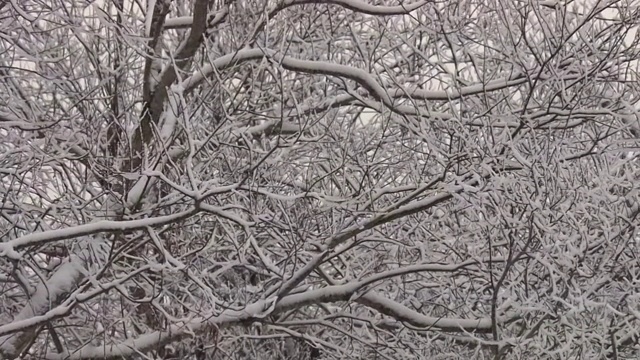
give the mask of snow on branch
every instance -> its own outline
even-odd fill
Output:
[[[410,4],[404,4],[392,6],[373,5],[362,1],[346,0],[289,0],[280,6],[284,8],[292,6],[307,4],[329,4],[341,6],[352,11],[372,15],[384,16],[397,15],[401,15],[409,13],[419,8],[428,3],[428,0],[423,0]]]
[[[325,258],[330,252],[330,250],[335,248],[350,239],[365,231],[395,220],[424,211],[448,200],[455,194],[474,188],[478,181],[477,179],[472,179],[461,185],[450,186],[447,192],[443,192],[418,201],[410,202],[411,198],[403,200],[383,210],[381,215],[375,217],[354,225],[344,230],[327,241],[328,245],[320,253],[315,256],[303,267],[290,278],[287,282],[283,284],[279,292],[279,296],[283,296],[287,294],[309,275]],[[483,177],[489,177],[489,174],[484,174]]]
[[[298,5],[313,4],[317,4],[321,3],[341,6],[345,8],[353,11],[371,15],[387,16],[394,15],[401,15],[409,13],[419,8],[428,3],[428,1],[424,0],[409,4],[405,4],[393,6],[372,5],[362,1],[346,0],[289,0],[277,5],[279,10]],[[165,20],[163,29],[184,29],[192,26],[193,20],[193,16],[181,16]],[[227,11],[219,11],[214,14],[211,20],[208,21],[209,26],[214,26],[222,21],[228,15]]]
[[[123,231],[141,229],[151,226],[157,226],[172,223],[194,215],[198,210],[194,209],[190,209],[185,211],[170,215],[135,220],[117,221],[104,220],[92,223],[65,228],[34,233],[9,241],[0,244],[0,256],[3,256],[18,260],[21,256],[16,250],[26,246],[38,245],[98,233],[113,231]]]
[[[18,332],[36,326],[40,325],[68,314],[72,310],[74,305],[78,303],[84,302],[102,293],[105,293],[123,284],[127,281],[143,272],[151,270],[154,266],[152,265],[147,265],[130,272],[123,276],[109,282],[101,283],[90,290],[80,289],[68,297],[66,301],[62,302],[58,301],[59,305],[47,311],[45,307],[42,307],[42,313],[21,319],[16,318],[10,323],[0,326],[0,335],[6,335]],[[82,277],[76,278],[71,277],[68,280],[77,284],[82,280]],[[60,285],[64,278],[60,278],[54,282],[53,278],[48,281]],[[67,269],[59,268],[59,271],[64,274]],[[58,286],[58,288],[66,288],[70,285]],[[70,273],[66,272],[67,276]],[[31,309],[35,308],[32,305]]]
[[[360,303],[374,309],[399,321],[407,323],[419,328],[454,332],[470,331],[481,332],[491,332],[492,322],[490,318],[472,319],[459,319],[425,316],[403,305],[376,294],[368,293],[355,300]]]
[[[394,98],[400,98],[404,97],[416,100],[442,100],[446,101],[455,100],[465,96],[474,95],[494,91],[519,85],[527,82],[528,80],[524,74],[516,73],[507,78],[498,79],[483,83],[461,87],[458,91],[457,89],[437,91],[420,89],[397,89],[389,90],[390,96]]]
[[[301,60],[286,56],[279,55],[277,51],[270,49],[243,49],[233,53],[222,56],[216,59],[211,63],[204,66],[190,77],[184,80],[183,87],[187,93],[191,91],[217,70],[225,69],[245,61],[257,60],[265,57],[272,58],[284,68],[288,70],[312,74],[320,74],[350,79],[361,85],[374,97],[391,109],[395,109],[394,99],[402,98],[428,100],[450,100],[470,95],[493,91],[523,84],[528,80],[523,74],[515,74],[507,78],[493,80],[485,84],[476,84],[464,87],[458,90],[444,91],[430,91],[419,89],[386,89],[375,79],[373,75],[361,69],[349,66],[322,61]]]
[[[427,329],[456,332],[465,331],[479,331],[483,332],[491,329],[491,320],[487,318],[479,319],[463,319],[432,317],[424,315],[405,306],[379,295],[372,293],[367,293],[356,298],[355,301],[378,311],[399,321],[406,322],[414,326]],[[275,311],[285,311],[295,309],[307,305],[351,300],[354,295],[367,281],[362,281],[341,285],[336,285],[295,294],[289,295],[283,298],[276,304]],[[434,267],[438,272],[438,266]]]
[[[181,17],[169,18],[171,19],[166,19],[164,25],[163,29],[178,29],[189,28],[191,25],[193,21],[193,17],[191,16],[179,16]]]
[[[82,260],[78,257],[73,255],[60,265],[51,277],[46,281],[41,283],[22,310],[16,315],[10,325],[19,323],[23,320],[29,320],[46,312],[60,302],[61,298],[72,290],[84,276],[84,271],[82,265]],[[0,354],[4,358],[15,358],[33,338],[36,328],[32,327],[28,329],[0,337]]]
[[[174,324],[166,330],[152,332],[136,338],[113,344],[107,344],[96,346],[85,346],[73,351],[60,354],[49,354],[44,358],[48,360],[78,360],[83,359],[106,358],[127,357],[162,345],[172,341],[176,341],[207,329],[212,326],[217,327],[226,326],[246,320],[265,317],[274,310],[275,297],[266,300],[262,300],[247,306],[241,310],[233,310],[229,309],[216,316],[198,317]]]
[[[193,16],[181,16],[173,18],[166,19],[163,26],[164,29],[181,29],[190,28],[193,23]],[[207,27],[213,27],[220,23],[225,19],[228,14],[228,10],[223,10],[209,15],[207,23]]]
[[[45,357],[49,360],[107,358],[124,357],[158,347],[169,342],[176,341],[199,332],[204,331],[211,326],[221,327],[236,324],[248,320],[262,318],[270,314],[302,307],[306,305],[349,300],[360,287],[369,282],[365,281],[342,285],[337,285],[295,294],[289,295],[276,302],[276,298],[271,298],[253,303],[240,310],[226,310],[215,316],[193,318],[173,325],[164,331],[157,331],[118,343],[95,346],[86,346],[76,350],[72,353],[50,354]],[[393,301],[374,294],[365,294],[355,301],[377,310],[400,321],[406,322],[421,328],[456,332],[465,331],[488,331],[491,327],[491,319],[465,319],[430,317],[419,313]],[[435,271],[441,271],[455,267],[434,264],[429,266]]]
[[[43,128],[52,124],[51,122],[39,122],[35,124],[19,118],[11,114],[0,111],[0,128],[8,129],[11,128],[16,128],[25,131],[30,131],[39,130]]]

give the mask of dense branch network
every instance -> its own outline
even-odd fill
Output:
[[[613,1],[588,2],[436,1],[291,0],[277,1],[144,1],[112,0],[89,4],[27,1],[0,3],[0,181],[0,358],[88,359],[128,357],[219,359],[236,358],[408,358],[492,356],[496,358],[619,358],[638,355],[640,272],[637,255],[640,204],[637,3]]]

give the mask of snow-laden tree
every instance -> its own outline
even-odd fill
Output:
[[[637,358],[640,335],[640,220],[640,89],[638,78],[640,5],[637,1],[433,0],[130,0],[70,1],[10,0],[0,5],[0,358],[67,359],[363,359],[564,359]]]

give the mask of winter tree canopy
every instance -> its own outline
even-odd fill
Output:
[[[640,353],[640,85],[638,77],[640,53],[640,2],[633,0],[63,0],[3,0],[0,11],[0,359],[570,359],[637,358]]]

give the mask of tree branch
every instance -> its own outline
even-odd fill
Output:
[[[56,306],[62,299],[68,293],[82,280],[84,271],[81,265],[82,261],[76,256],[71,255],[64,263],[60,265],[49,279],[38,286],[36,291],[21,311],[13,319],[12,324],[17,323],[23,320],[27,320],[47,312],[50,309]],[[35,330],[37,326],[31,326],[25,330],[0,337],[0,354],[2,358],[13,359],[19,356],[24,349],[33,339],[36,334]]]

